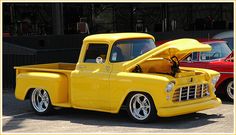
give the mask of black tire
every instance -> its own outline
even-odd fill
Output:
[[[152,99],[151,96],[145,93],[133,93],[129,95],[127,102],[127,108],[128,114],[132,120],[136,122],[141,123],[153,122],[157,117],[156,108]],[[139,97],[139,101],[138,99]]]
[[[34,89],[33,89],[30,95],[30,102],[32,107],[36,114],[41,115],[46,115],[50,114],[54,110],[52,105],[50,99],[48,92],[45,90],[40,88],[36,88]]]
[[[225,94],[226,98],[230,101],[233,102],[234,100],[234,81],[232,80],[228,80],[223,87]]]

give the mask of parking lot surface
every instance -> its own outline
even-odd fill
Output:
[[[113,114],[90,111],[71,109],[63,109],[55,111],[56,112],[49,116],[39,116],[35,114],[32,110],[28,101],[21,102],[15,99],[13,92],[9,92],[7,93],[3,93],[3,110],[2,125],[3,133],[234,133],[234,107],[233,103],[229,102],[223,100],[223,103],[220,107],[191,114],[167,118],[158,118],[155,122],[151,123],[141,124],[132,122],[125,111],[122,111],[118,114]]]

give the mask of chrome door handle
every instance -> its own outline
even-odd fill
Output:
[[[110,66],[106,66],[105,69],[106,67],[106,71],[110,71]]]
[[[86,68],[86,66],[79,66],[79,70],[80,69]]]

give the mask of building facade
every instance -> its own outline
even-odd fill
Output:
[[[54,34],[58,35],[65,34],[93,33],[116,32],[132,32],[136,31],[141,32],[157,32],[180,31],[214,30],[233,30],[233,3],[26,3],[3,3],[3,32],[8,35],[50,35]]]

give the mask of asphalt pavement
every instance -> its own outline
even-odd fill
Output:
[[[144,124],[135,123],[129,119],[128,115],[126,111],[122,111],[118,114],[114,114],[90,111],[74,109],[62,109],[55,111],[52,115],[46,116],[39,116],[35,114],[31,108],[29,101],[24,101],[22,102],[15,99],[13,92],[3,93],[3,110],[2,125],[3,133],[234,133],[234,106],[232,102],[228,102],[223,100],[223,103],[220,107],[199,112],[180,116],[165,118],[159,118],[152,123],[148,123]]]

